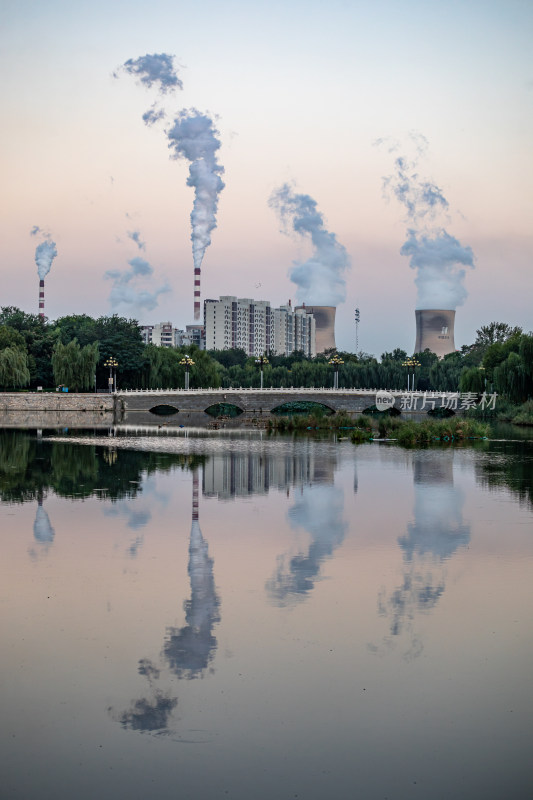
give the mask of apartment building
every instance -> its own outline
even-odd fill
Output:
[[[273,352],[277,354],[288,355],[297,350],[301,350],[308,356],[312,357],[316,355],[316,327],[314,317],[303,309],[294,310],[290,303],[277,309],[272,309],[269,302],[231,296],[222,296],[217,300],[205,300],[204,307],[205,345],[207,350],[220,350],[238,348],[242,349],[250,356],[257,357],[265,353]]]

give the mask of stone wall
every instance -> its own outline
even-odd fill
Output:
[[[56,392],[52,393],[36,392],[4,393],[0,391],[0,412],[39,412],[43,411],[64,412],[100,412],[113,415],[117,401],[115,396],[107,394],[83,394]]]

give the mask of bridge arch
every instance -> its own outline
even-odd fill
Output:
[[[178,408],[172,405],[168,404],[159,404],[149,409],[149,412],[155,415],[160,416],[170,416],[175,414],[179,412]]]
[[[213,417],[227,417],[234,418],[244,413],[244,410],[235,404],[223,402],[219,402],[211,405],[205,409],[205,413],[206,413]]]
[[[321,402],[301,400],[299,401],[287,401],[271,409],[271,413],[277,415],[304,414],[310,414],[317,413],[329,416],[335,413],[335,409]]]

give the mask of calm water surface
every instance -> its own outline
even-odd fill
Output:
[[[0,431],[0,509],[2,658],[1,689],[1,797],[11,800],[125,798],[269,800],[420,799],[519,800],[532,798],[533,644],[531,616],[533,592],[532,440],[481,442],[476,447],[411,450],[380,442],[356,447],[348,441],[270,438],[258,432],[133,436],[125,429],[114,436]]]

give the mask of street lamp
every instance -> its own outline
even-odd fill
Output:
[[[104,367],[109,367],[110,371],[108,382],[108,392],[116,392],[116,369],[118,366],[118,361],[112,357],[109,357],[104,363]]]
[[[262,391],[263,387],[263,373],[264,365],[269,363],[267,358],[266,355],[261,355],[261,356],[255,359],[255,363],[260,365],[260,388]]]
[[[345,362],[336,354],[336,355],[327,362],[334,367],[334,389],[339,389],[338,382],[338,376],[339,366]]]
[[[421,364],[414,356],[405,360],[401,365],[407,367],[407,375],[408,379],[407,384],[407,391],[414,391],[414,385],[415,371],[417,367],[421,366]],[[410,387],[410,376],[411,368],[413,373],[412,378],[412,384]]]
[[[189,390],[189,368],[195,364],[191,357],[187,354],[180,360],[179,364],[185,366],[185,390]]]

